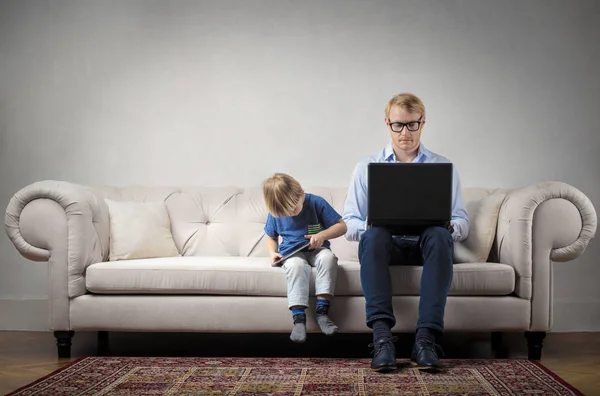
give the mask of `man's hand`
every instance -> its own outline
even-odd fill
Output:
[[[448,231],[449,229],[450,234],[453,234],[454,232],[454,227],[452,223],[450,222],[448,226],[447,227]]]
[[[309,246],[309,250],[313,250],[322,247],[322,246],[324,242],[325,241],[321,232],[318,233],[313,235],[305,235],[305,238],[310,240]]]
[[[280,254],[276,252],[272,252],[274,253],[271,253],[271,261],[272,261],[271,265],[274,267],[281,265],[281,263],[276,263],[276,261],[284,257]]]

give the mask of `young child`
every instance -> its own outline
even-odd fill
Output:
[[[328,312],[331,298],[333,297],[337,275],[337,258],[330,249],[329,240],[344,235],[347,228],[340,214],[336,212],[326,200],[319,196],[304,192],[299,182],[287,174],[277,173],[263,182],[263,192],[266,205],[269,213],[264,230],[267,236],[267,246],[274,266],[280,265],[277,261],[303,244],[310,243],[308,247],[283,261],[282,266],[286,273],[288,305],[292,313],[294,326],[290,337],[292,341],[300,343],[306,341],[306,319],[305,310],[308,306],[309,298],[309,281],[312,267],[316,267],[317,272],[315,286],[317,299],[316,312],[316,320],[322,332],[327,335],[335,334],[339,328],[329,319]],[[282,244],[278,246],[278,236],[282,236]]]

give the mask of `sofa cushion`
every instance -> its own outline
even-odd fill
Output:
[[[271,267],[267,258],[235,257],[176,257],[97,263],[89,266],[86,271],[86,287],[91,293],[108,294],[205,294],[271,296],[286,296],[287,288],[285,274],[281,268]],[[515,282],[515,275],[512,267],[504,264],[484,263],[455,264],[451,295],[507,295],[513,293]],[[394,295],[419,295],[422,267],[414,266],[391,266],[390,270],[392,275]],[[360,280],[360,267],[357,262],[340,261],[335,295],[358,296],[363,295]],[[313,268],[310,294],[314,296],[314,283],[315,271]]]
[[[185,188],[169,196],[165,202],[168,208],[174,240],[182,256],[240,256],[239,242],[241,237],[237,209],[237,200],[242,190],[234,187],[199,187],[197,188]]]
[[[104,199],[108,206],[110,230],[109,242],[110,241],[109,261],[118,260],[180,256],[171,233],[169,215],[163,201],[149,202],[119,201]]]

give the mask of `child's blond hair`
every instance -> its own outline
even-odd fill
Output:
[[[263,193],[266,206],[268,211],[275,217],[280,217],[291,216],[295,211],[298,204],[304,193],[303,189],[299,182],[292,177],[284,173],[276,173],[264,181],[263,186]]]

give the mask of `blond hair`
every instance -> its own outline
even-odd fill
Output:
[[[268,211],[275,217],[280,217],[291,216],[295,211],[298,204],[304,193],[300,183],[292,177],[284,173],[276,173],[264,181],[263,186],[263,193],[266,206]]]
[[[385,109],[385,113],[386,119],[389,119],[389,115],[391,107],[398,106],[405,109],[410,113],[416,112],[421,113],[422,116],[425,116],[425,107],[422,101],[416,95],[409,93],[402,93],[396,95],[389,100],[387,104]]]

